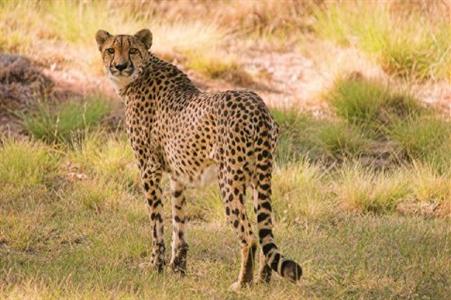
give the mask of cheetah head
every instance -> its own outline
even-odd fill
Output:
[[[134,35],[113,35],[103,30],[99,30],[96,34],[96,39],[99,50],[101,54],[106,72],[118,89],[122,88],[137,78],[141,72],[142,68],[149,58],[150,55],[149,50],[152,44],[152,33],[147,29],[142,29]]]

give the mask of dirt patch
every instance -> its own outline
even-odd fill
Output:
[[[39,99],[46,97],[51,93],[54,85],[52,80],[47,76],[43,74],[42,70],[32,64],[30,60],[21,56],[5,54],[0,54],[0,108],[2,111],[12,109],[22,108],[27,106]]]
[[[0,54],[0,133],[5,133],[9,135],[20,135],[21,130],[20,121],[17,116],[17,112],[23,112],[27,110],[35,103],[41,99],[51,97],[54,85],[53,81],[43,73],[41,69],[32,63],[32,61],[22,56],[6,54]]]

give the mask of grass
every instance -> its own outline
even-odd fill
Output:
[[[112,137],[99,130],[88,135],[87,138],[76,144],[73,150],[68,154],[68,162],[74,167],[76,171],[91,177],[100,177],[117,184],[121,185],[125,188],[133,188],[140,190],[138,187],[140,183],[137,169],[134,160],[134,156],[131,148],[128,144],[128,141],[124,135],[116,137]]]
[[[356,130],[360,133],[349,136],[343,135],[343,139],[350,143],[350,149],[356,149],[363,152],[356,152],[364,156],[371,155],[371,145],[381,148],[388,147],[393,148],[392,152],[396,156],[398,161],[414,160],[427,161],[442,170],[448,169],[450,164],[449,154],[451,135],[449,121],[434,109],[425,107],[408,92],[397,89],[373,79],[369,80],[361,78],[340,78],[330,90],[324,96],[338,117],[347,123],[341,130],[334,126],[334,130],[343,132],[347,129]],[[332,131],[331,138],[338,140],[339,134]],[[354,160],[358,155],[351,155]]]
[[[334,192],[341,204],[348,209],[363,212],[373,212],[378,213],[392,211],[396,208],[397,204],[404,200],[408,194],[408,186],[401,176],[397,174],[387,174],[383,172],[374,172],[373,170],[364,168],[358,164],[352,164],[344,167],[340,172],[339,178],[336,182],[334,188]]]
[[[302,289],[276,278],[269,287],[253,287],[236,294],[228,291],[228,286],[234,279],[238,266],[238,247],[232,231],[222,223],[202,223],[189,226],[190,257],[188,277],[181,279],[166,272],[161,275],[138,268],[138,264],[148,259],[149,243],[149,231],[144,207],[132,203],[117,210],[103,210],[97,211],[64,197],[57,203],[47,205],[45,211],[55,211],[53,216],[40,214],[41,221],[27,225],[29,250],[25,251],[7,235],[4,239],[0,263],[4,272],[0,273],[2,281],[1,292],[3,296],[56,298],[61,297],[115,297],[177,299],[183,297],[202,299],[214,297],[225,298],[300,298],[333,297],[346,298],[358,296],[367,297],[410,297],[414,295],[421,297],[442,298],[449,292],[449,278],[446,271],[449,266],[449,242],[445,234],[450,231],[445,220],[385,216],[377,217],[370,215],[363,216],[337,215],[331,219],[313,220],[306,216],[300,216],[300,225],[276,226],[276,233],[280,245],[285,252],[303,263],[306,273]],[[2,218],[2,223],[24,224],[25,214],[14,220]],[[67,206],[69,210],[61,210],[61,206]],[[14,209],[9,214],[19,214]]]
[[[0,202],[6,205],[18,199],[28,200],[33,201],[34,197],[38,198],[46,192],[49,186],[55,183],[57,175],[58,154],[54,150],[39,142],[21,142],[7,141],[0,147],[0,179],[1,185]]]
[[[424,110],[416,99],[408,93],[402,91],[398,91],[394,88],[380,82],[374,79],[348,78],[338,78],[331,90],[325,96],[338,116],[350,123],[358,126],[365,130],[380,136],[388,124],[419,114]]]
[[[206,54],[204,50],[202,55],[195,51],[190,51],[186,52],[187,62],[187,67],[212,79],[221,79],[243,86],[249,86],[254,82],[250,74],[244,70],[242,66],[237,63],[237,59],[230,56],[225,56],[222,60],[218,60],[217,54],[211,55]]]
[[[275,109],[271,111],[276,121],[280,126],[281,132],[276,150],[276,160],[281,164],[285,164],[291,161],[298,161],[307,158],[314,161],[333,162],[341,162],[349,158],[357,158],[368,151],[370,144],[370,140],[364,136],[359,127],[349,126],[341,120],[321,120],[313,118],[309,113],[300,113],[295,110],[281,110]]]
[[[405,155],[408,159],[412,160],[419,159],[417,160],[427,161],[432,164],[440,166],[444,168],[449,167],[451,160],[449,156],[451,149],[451,125],[449,121],[438,116],[424,116],[420,117],[412,117],[405,120],[396,122],[389,130],[389,135],[397,144],[402,155]]]
[[[435,13],[432,17],[419,10],[414,11],[416,4],[406,5],[399,4],[396,8],[396,1],[374,2],[363,2],[351,1],[346,3],[329,3],[325,9],[317,9],[315,15],[316,21],[313,26],[316,33],[325,38],[330,39],[344,46],[356,46],[376,58],[386,72],[402,78],[425,80],[430,79],[450,79],[451,65],[451,54],[448,39],[451,29],[446,12],[447,7],[439,7],[440,3],[431,4],[430,8],[436,6]]]
[[[423,202],[436,202],[446,204],[447,201],[449,207],[449,199],[451,199],[451,186],[449,183],[449,174],[441,174],[432,167],[425,164],[414,164],[411,168],[405,170],[412,193],[413,197],[413,200]],[[451,207],[446,208],[451,210]]]
[[[323,166],[306,160],[293,161],[275,168],[273,181],[275,228],[276,239],[283,251],[303,264],[306,275],[301,289],[276,278],[270,286],[252,287],[235,294],[227,290],[237,273],[239,264],[238,243],[231,229],[225,222],[223,207],[216,185],[188,192],[188,213],[190,220],[188,238],[190,245],[189,274],[182,280],[168,272],[159,275],[137,266],[149,258],[150,234],[145,202],[136,183],[139,177],[126,138],[101,131],[93,131],[68,151],[59,152],[56,145],[48,145],[41,142],[22,142],[7,139],[0,149],[0,178],[9,185],[7,194],[1,193],[0,210],[0,297],[58,298],[63,297],[122,297],[131,298],[156,297],[164,299],[186,297],[200,299],[215,297],[224,298],[289,298],[410,297],[414,295],[421,297],[442,298],[449,293],[449,242],[446,237],[449,232],[446,205],[450,195],[448,174],[441,174],[427,165],[416,165],[390,173],[377,171],[355,164],[346,164],[337,169],[324,170]],[[403,216],[396,214],[400,203],[431,203],[442,208],[442,217],[422,218],[415,211]],[[298,126],[299,114],[287,113],[285,126]],[[170,206],[165,195],[164,215],[166,224],[170,224]],[[166,230],[166,239],[169,246],[170,230]],[[73,172],[87,175],[73,178]],[[249,197],[248,205],[250,213],[252,202]],[[167,179],[163,188],[167,192]]]
[[[362,76],[341,74],[323,96],[332,112],[318,117],[295,108],[270,110],[281,129],[273,175],[273,203],[275,238],[282,251],[302,264],[305,274],[300,288],[276,277],[269,286],[253,286],[234,294],[227,288],[236,278],[239,267],[239,242],[225,219],[224,207],[216,185],[187,191],[188,241],[190,248],[187,277],[181,279],[167,271],[160,275],[138,266],[150,258],[151,232],[135,160],[125,134],[119,127],[114,133],[102,120],[113,110],[108,99],[96,97],[55,104],[44,102],[22,118],[28,136],[21,140],[0,136],[0,298],[51,298],[254,299],[407,298],[446,299],[451,292],[450,262],[451,170],[451,136],[449,119],[432,108],[423,106],[406,85],[419,81],[450,80],[449,24],[444,21],[438,2],[419,10],[416,3],[403,1],[327,3],[318,5],[309,1],[283,4],[273,0],[211,3],[205,0],[195,4],[186,1],[166,2],[66,1],[60,2],[30,1],[26,3],[8,0],[0,3],[0,51],[27,55],[44,66],[55,63],[56,70],[75,69],[88,74],[101,68],[93,37],[97,29],[102,28],[114,33],[132,33],[144,27],[150,28],[154,36],[153,51],[203,76],[245,87],[258,84],[241,62],[241,55],[257,55],[262,51],[287,51],[287,45],[325,39],[366,54],[389,75],[387,80],[371,79]],[[171,223],[170,195],[166,176],[163,180],[164,218],[166,225]],[[255,220],[250,189],[246,204],[251,220]],[[168,260],[171,230],[168,225],[165,232]]]
[[[64,143],[70,143],[75,139],[83,137],[85,131],[90,129],[94,126],[99,124],[102,119],[110,112],[110,105],[104,99],[98,98],[90,98],[80,102],[75,101],[58,104],[56,108],[51,108],[49,103],[42,103],[38,105],[37,109],[32,116],[26,115],[22,116],[25,129],[33,136],[48,143],[53,143],[57,142]]]
[[[213,70],[207,69],[207,64],[211,62],[218,62],[222,54],[211,49],[220,49],[224,44],[227,31],[217,26],[215,22],[205,22],[196,18],[183,23],[178,22],[176,17],[172,20],[155,16],[137,14],[133,4],[125,6],[115,2],[106,0],[93,2],[71,1],[63,1],[49,2],[31,1],[25,4],[14,1],[5,1],[0,4],[0,43],[0,50],[4,52],[12,52],[29,56],[42,63],[50,65],[57,61],[66,66],[80,68],[88,73],[100,74],[102,69],[98,54],[94,49],[95,42],[94,37],[97,29],[104,29],[114,34],[126,33],[131,34],[143,28],[149,28],[153,31],[154,41],[152,51],[167,57],[173,57],[182,56],[189,59],[192,66],[205,75],[213,75],[214,79],[224,76],[226,80],[242,80],[245,84],[250,78],[230,56],[229,63],[219,64]],[[148,7],[149,12],[157,10],[158,5],[164,7],[165,4],[153,3]],[[17,22],[16,16],[20,16],[25,22]],[[77,52],[72,51],[68,48],[78,48]],[[64,48],[61,43],[71,46]],[[50,52],[49,48],[57,48]]]

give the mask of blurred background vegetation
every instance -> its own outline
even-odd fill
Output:
[[[450,1],[402,0],[372,1],[271,0],[213,1],[200,0],[146,1],[21,1],[5,0],[0,2],[0,298],[130,298],[155,297],[176,299],[188,295],[192,298],[404,298],[445,299],[450,293],[451,248],[449,219],[451,215],[451,5]],[[191,260],[188,278],[181,280],[169,274],[159,277],[148,270],[139,270],[137,266],[148,259],[149,239],[147,217],[133,156],[123,126],[123,106],[104,75],[94,36],[99,28],[115,33],[132,33],[147,27],[153,32],[152,52],[184,70],[200,88],[210,91],[235,88],[255,90],[263,97],[281,128],[273,181],[275,230],[282,249],[303,264],[306,276],[302,290],[278,279],[269,287],[251,288],[238,295],[226,291],[238,268],[237,241],[225,223],[222,204],[215,185],[189,192]],[[170,205],[165,206],[165,219],[170,223]]]

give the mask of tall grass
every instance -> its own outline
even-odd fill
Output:
[[[61,103],[55,108],[50,107],[50,103],[41,103],[37,106],[37,110],[31,116],[27,115],[22,116],[25,129],[33,136],[46,142],[51,143],[59,142],[62,143],[72,143],[74,139],[82,137],[85,131],[98,124],[110,111],[110,105],[104,99],[96,98],[90,98],[80,102],[74,101]]]
[[[96,131],[91,133],[83,140],[75,144],[74,149],[69,153],[68,158],[70,162],[77,168],[79,172],[86,174],[91,178],[102,178],[107,182],[112,182],[121,186],[127,190],[136,190],[140,191],[140,183],[138,171],[133,153],[128,141],[124,135],[113,137],[101,131]]]
[[[405,120],[395,122],[388,130],[388,135],[397,145],[401,154],[405,156],[410,160],[417,160],[425,161],[444,171],[451,168],[451,123],[447,120],[439,116],[429,115],[418,117],[411,117]]]
[[[389,174],[382,172],[376,172],[372,169],[363,167],[357,163],[345,165],[340,171],[338,179],[334,184],[334,192],[341,203],[346,209],[354,210],[362,212],[374,212],[378,213],[390,211],[393,211],[400,202],[405,201],[409,194],[409,185],[399,173]]]
[[[330,39],[344,46],[354,45],[376,58],[386,72],[399,77],[424,80],[430,79],[450,79],[451,65],[451,47],[449,43],[449,37],[451,33],[451,26],[446,10],[446,5],[432,2],[426,5],[442,5],[442,11],[430,16],[420,13],[421,10],[414,10],[415,4],[396,7],[396,1],[348,1],[339,3],[330,3],[316,10],[314,28],[317,33],[322,37]]]
[[[317,119],[307,113],[301,113],[294,110],[288,110],[288,111],[273,109],[272,114],[277,122],[280,126],[280,135],[276,150],[276,159],[280,164],[285,164],[291,161],[297,161],[306,158],[316,161],[340,162],[348,158],[356,158],[368,151],[371,142],[364,135],[358,127],[350,126],[340,120]]]
[[[46,194],[50,186],[54,185],[58,174],[57,170],[59,158],[58,153],[46,145],[39,142],[16,141],[7,139],[0,147],[0,209],[6,209],[11,205],[16,205],[20,203],[22,208],[30,205],[34,205],[35,201],[40,201],[41,197]]]
[[[386,126],[401,119],[420,114],[425,110],[414,97],[407,92],[402,91],[373,79],[370,80],[357,78],[339,78],[333,87],[325,96],[338,116],[355,125],[376,135],[382,135]]]

